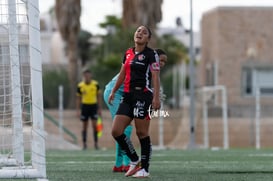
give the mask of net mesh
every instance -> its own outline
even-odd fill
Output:
[[[7,158],[14,158],[15,153],[22,147],[24,148],[23,163],[15,161],[15,164],[20,164],[20,166],[26,166],[31,165],[31,156],[30,158],[31,142],[32,118],[30,113],[31,105],[30,65],[29,58],[29,36],[28,25],[27,6],[26,1],[20,0],[13,0],[16,4],[16,24],[11,24],[12,15],[9,8],[10,8],[8,3],[12,3],[8,0],[0,0],[0,160],[2,160],[2,166],[7,164],[3,161]],[[16,134],[23,134],[23,143],[14,140]],[[19,97],[19,102],[16,103],[11,100]],[[11,59],[20,60],[16,63],[12,62]],[[13,90],[19,88],[20,95],[19,93]],[[17,76],[15,70],[19,70],[19,75]],[[15,126],[15,120],[19,128]],[[12,38],[14,37],[18,38],[17,40]],[[13,34],[17,32],[17,36]],[[15,105],[13,104],[21,104],[19,105]],[[22,109],[19,112],[18,109]]]

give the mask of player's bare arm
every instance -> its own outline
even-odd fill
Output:
[[[115,93],[123,83],[125,78],[125,71],[124,66],[123,64],[120,70],[119,75],[116,82],[114,87],[110,94],[108,99],[108,103],[111,105],[112,100],[114,99],[114,95]]]
[[[160,109],[160,98],[159,94],[160,92],[160,79],[159,77],[160,71],[151,71],[152,73],[152,82],[154,89],[153,95],[152,106],[155,110]]]

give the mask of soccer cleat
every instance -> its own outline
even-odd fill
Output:
[[[114,166],[112,169],[113,172],[123,172],[123,166],[118,167]]]
[[[123,165],[122,167],[124,168],[122,168],[123,172],[127,172],[129,170],[130,166],[128,164],[127,166]]]
[[[145,178],[149,177],[150,174],[148,172],[147,173],[143,167],[142,169],[141,169],[135,173],[132,177],[137,178]]]
[[[125,174],[126,177],[134,175],[135,173],[141,169],[140,164],[141,164],[140,160],[139,160],[135,162],[131,162],[128,170]]]

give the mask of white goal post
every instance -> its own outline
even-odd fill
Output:
[[[223,126],[223,145],[224,149],[228,149],[229,147],[229,142],[228,125],[227,106],[227,95],[225,86],[219,85],[215,86],[208,86],[204,87],[201,89],[202,99],[202,109],[203,121],[204,131],[203,129],[204,136],[203,134],[204,142],[204,146],[205,148],[209,148],[209,136],[208,117],[208,105],[207,101],[209,100],[211,95],[217,96],[217,93],[220,92],[221,94],[221,102]]]
[[[0,0],[0,178],[46,178],[45,143],[43,108],[42,75],[40,33],[40,24],[38,0]]]
[[[260,90],[258,87],[255,92],[255,145],[256,149],[260,149],[261,145],[260,144],[260,119],[261,113],[260,96]]]

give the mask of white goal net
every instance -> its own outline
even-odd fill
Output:
[[[222,123],[222,128],[223,135],[222,137],[223,141],[222,141],[224,150],[229,148],[229,141],[228,126],[227,105],[227,95],[225,86],[218,85],[216,86],[212,86],[202,87],[199,92],[199,97],[201,97],[201,102],[202,116],[203,134],[203,138],[204,148],[208,148],[210,147],[209,140],[209,136],[210,132],[209,125],[211,125],[210,121],[209,119],[210,115],[208,115],[208,109],[212,103],[212,107],[220,107],[221,111],[221,116],[219,117]],[[214,128],[218,130],[221,129],[221,128],[217,127],[215,123]]]
[[[0,0],[0,178],[46,178],[45,159],[45,138],[43,118],[43,106],[41,64],[39,13],[38,0]]]

